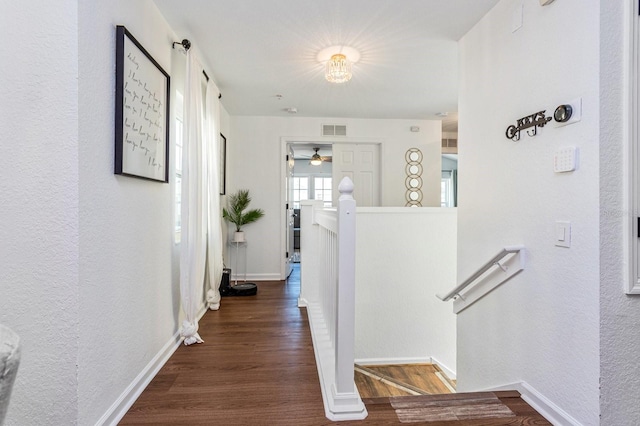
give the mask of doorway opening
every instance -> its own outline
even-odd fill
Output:
[[[332,144],[307,143],[290,146],[290,150],[293,154],[293,173],[290,179],[291,199],[293,206],[293,232],[292,263],[299,268],[301,258],[300,253],[301,229],[300,225],[301,213],[301,202],[307,200],[322,200],[325,206],[331,206],[332,200]]]
[[[284,256],[281,265],[281,276],[283,280],[291,274],[294,262],[296,235],[295,229],[296,217],[300,218],[298,203],[303,200],[322,200],[325,206],[331,206],[337,199],[337,186],[344,176],[350,177],[355,185],[354,197],[358,200],[360,206],[379,206],[381,198],[381,146],[383,140],[363,138],[345,138],[339,141],[335,140],[318,142],[317,138],[293,138],[281,137],[282,149],[285,164],[282,169],[281,190],[284,210],[282,226],[281,241]],[[310,164],[315,154],[322,159],[319,164]],[[299,240],[301,245],[302,238],[298,232]]]

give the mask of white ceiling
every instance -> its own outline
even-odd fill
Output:
[[[496,4],[497,0],[154,0],[158,7],[180,39],[190,39],[195,49],[204,57],[202,61],[222,92],[222,103],[231,115],[287,116],[286,108],[297,107],[297,116],[424,119],[441,119],[436,112],[457,112],[457,41]],[[357,49],[362,58],[353,66],[353,80],[340,85],[329,83],[323,77],[324,65],[317,60],[318,53],[326,47],[344,45]]]

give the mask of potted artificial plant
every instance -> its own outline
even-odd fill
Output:
[[[229,195],[227,202],[227,207],[223,209],[223,218],[234,224],[236,228],[234,236],[233,242],[245,242],[244,233],[242,230],[242,226],[256,221],[265,215],[263,209],[253,209],[245,211],[248,207],[251,200],[249,195],[249,191],[245,189],[240,189],[236,193]]]

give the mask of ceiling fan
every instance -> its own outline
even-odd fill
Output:
[[[302,158],[306,158],[305,157],[310,159],[310,164],[313,165],[321,165],[322,162],[332,162],[332,156],[321,156],[318,151],[320,150],[319,146],[312,149],[316,152],[310,157],[302,155],[301,156]]]

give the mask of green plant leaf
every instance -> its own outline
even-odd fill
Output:
[[[254,209],[244,212],[248,207],[251,201],[248,190],[242,189],[231,195],[230,194],[227,200],[227,208],[223,208],[223,218],[236,225],[236,231],[240,232],[243,225],[244,225],[254,222],[263,217],[265,213],[262,209]]]

